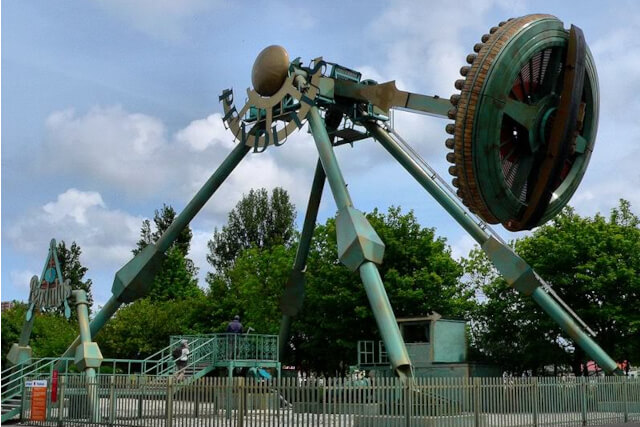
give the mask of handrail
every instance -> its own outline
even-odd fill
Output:
[[[169,345],[157,351],[151,355],[143,359],[143,360],[148,361],[161,359],[164,357],[163,355],[165,351],[168,351],[170,355],[173,344],[170,343]],[[157,355],[161,355],[160,357],[156,359]]]
[[[51,375],[54,366],[60,362],[64,363],[61,373],[68,374],[70,366],[75,366],[75,362],[74,358],[46,357],[44,358],[35,358],[29,363],[13,366],[2,371],[2,401],[9,399],[19,392],[22,385],[22,380],[27,377],[33,377],[42,374],[48,370],[47,375]],[[109,374],[116,373],[116,365],[121,364],[127,364],[126,371],[126,375],[131,375],[135,371],[132,369],[138,365],[140,369],[138,371],[146,373],[154,368],[147,368],[149,362],[156,362],[157,365],[158,361],[112,358],[106,358],[102,360],[101,368],[111,365],[113,372]]]
[[[211,352],[206,352],[201,356],[198,359],[194,360],[195,355],[197,355],[199,350],[210,344],[218,338],[214,336],[207,340],[201,343],[189,351],[188,362],[185,368],[196,365],[201,362],[201,361],[212,357]],[[166,369],[158,375],[169,375],[173,367],[173,364],[170,364]]]
[[[168,376],[173,370],[175,364],[171,353],[178,340],[189,339],[191,348],[187,367],[192,367],[205,361],[213,363],[219,360],[274,360],[277,355],[277,336],[262,334],[245,335],[229,333],[212,333],[197,335],[180,335],[171,337],[171,343],[166,347],[143,359],[138,360],[134,359],[107,358],[102,361],[101,368],[112,367],[111,375],[117,375],[119,371],[130,375],[137,372],[144,375]],[[48,371],[48,376],[52,373],[54,367],[59,366],[62,361],[65,365],[59,372],[67,375],[71,366],[75,366],[74,358],[68,357],[47,357],[34,359],[27,363],[7,368],[2,371],[2,402],[20,391],[25,377],[32,377]]]
[[[8,379],[3,376],[2,387],[2,393],[1,401],[3,402],[14,396],[21,389],[22,381],[25,377],[38,375],[48,368],[52,368],[54,363],[61,361],[65,361],[65,373],[68,369],[70,358],[43,358],[41,359],[34,359],[33,363],[19,365],[15,366],[13,372],[10,374]]]

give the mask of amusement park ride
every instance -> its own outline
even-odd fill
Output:
[[[245,106],[235,107],[233,90],[225,90],[219,98],[224,108],[224,123],[239,143],[155,244],[150,244],[115,274],[111,297],[90,323],[90,334],[94,337],[121,305],[145,296],[167,249],[250,150],[257,153],[283,145],[290,134],[299,131],[307,120],[319,155],[295,261],[281,301],[282,316],[280,336],[281,353],[288,337],[291,318],[300,311],[304,298],[305,266],[325,180],[329,185],[338,209],[336,221],[339,258],[346,267],[359,273],[393,368],[401,378],[412,377],[411,363],[377,267],[383,260],[385,244],[353,203],[334,152],[340,145],[370,138],[380,143],[480,245],[509,284],[524,295],[533,298],[595,362],[610,374],[619,374],[616,364],[591,337],[589,330],[527,263],[490,230],[486,223],[501,224],[510,231],[528,230],[547,222],[566,205],[583,177],[594,146],[598,119],[598,85],[595,67],[581,30],[573,25],[567,31],[560,20],[550,15],[536,14],[508,20],[489,30],[473,48],[460,72],[463,77],[455,82],[456,93],[448,99],[397,90],[394,82],[379,83],[363,79],[360,72],[317,58],[306,67],[299,58],[291,61],[283,47],[269,46],[258,55],[252,70],[253,89],[248,89]],[[454,191],[410,149],[388,124],[391,108],[431,114],[449,120],[445,128],[450,137],[445,142]],[[79,336],[63,356],[72,356],[81,340]]]

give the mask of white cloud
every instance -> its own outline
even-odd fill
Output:
[[[222,119],[222,115],[218,113],[214,113],[203,119],[194,120],[186,127],[176,133],[176,140],[180,143],[185,144],[194,151],[202,152],[208,148],[217,146],[223,148],[231,149],[234,144],[230,137],[230,132],[224,126]]]
[[[460,0],[443,3],[433,3],[418,8],[415,2],[407,0],[390,3],[388,7],[370,26],[374,43],[382,45],[382,54],[387,57],[381,74],[406,82],[410,86],[405,89],[418,92],[427,90],[434,91],[444,96],[453,92],[453,84],[467,54],[471,52],[473,44],[466,46],[463,42],[468,32],[476,32],[478,38],[490,28],[485,28],[484,17],[492,8],[499,7],[514,13],[522,8],[518,2],[513,2],[489,0],[470,2]]]
[[[189,258],[193,261],[195,266],[199,268],[199,285],[204,288],[206,287],[205,277],[207,272],[211,269],[206,259],[208,252],[207,242],[213,237],[213,230],[209,231],[204,231],[206,230],[192,228],[192,238],[190,247]]]
[[[186,22],[191,18],[219,6],[219,2],[211,0],[182,0],[178,1],[172,0],[96,0],[99,6],[131,25],[135,29],[145,34],[162,39],[173,41],[179,41],[184,39]]]
[[[52,113],[47,120],[47,136],[44,149],[39,160],[41,165],[50,164],[52,172],[74,176],[81,173],[85,182],[103,192],[115,192],[143,201],[164,202],[177,201],[174,207],[179,210],[193,196],[220,165],[235,145],[231,132],[225,128],[219,113],[195,120],[176,132],[172,138],[166,138],[166,127],[160,119],[143,114],[127,112],[120,107],[94,107],[83,115],[67,110]],[[282,147],[271,147],[259,154],[250,152],[221,187],[205,209],[215,216],[214,220],[223,221],[231,208],[252,188],[263,187],[270,189],[280,186],[289,191],[295,204],[304,207],[317,157],[312,137],[303,130],[291,136]],[[59,209],[52,205],[45,208],[53,215],[71,215],[79,222],[85,221],[83,207],[72,193],[65,193],[65,199],[57,203],[73,203],[75,210]],[[104,203],[93,196],[82,194],[83,203]]]
[[[165,125],[156,118],[142,114],[131,114],[118,107],[94,107],[83,115],[78,115],[72,110],[56,111],[46,119],[46,136],[40,160],[41,168],[55,173],[80,174],[97,183],[113,183],[122,189],[123,193],[140,194],[150,191],[167,172],[167,160],[173,157],[169,151],[173,148],[167,142]]]
[[[56,238],[70,243],[75,240],[82,249],[83,262],[88,268],[95,267],[120,268],[131,256],[131,249],[135,246],[143,218],[133,216],[120,210],[110,210],[99,193],[70,189],[58,196],[56,201],[47,203],[35,212],[26,213],[23,218],[8,228],[5,232],[14,246],[24,252],[42,256],[43,248],[47,248],[50,238]]]
[[[100,194],[96,192],[82,192],[75,189],[68,189],[65,193],[58,195],[56,202],[49,202],[43,206],[43,210],[47,215],[48,220],[52,223],[56,223],[60,221],[66,216],[72,217],[78,224],[87,225],[86,211],[92,207],[98,207],[105,208],[105,205]]]
[[[34,271],[30,270],[10,270],[10,278],[11,284],[9,285],[23,294],[25,293],[28,295],[29,291],[31,278],[34,276],[39,276],[39,274]]]
[[[476,246],[477,246],[477,242],[467,233],[463,233],[451,246],[452,257],[458,260],[462,258],[466,258],[471,250]]]

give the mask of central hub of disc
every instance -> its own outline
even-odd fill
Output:
[[[274,95],[281,87],[288,75],[289,61],[289,57],[287,52],[282,46],[272,45],[262,50],[255,61],[252,70],[252,84],[256,92],[263,97],[268,97]]]

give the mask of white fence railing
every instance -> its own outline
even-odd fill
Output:
[[[500,378],[417,378],[407,385],[394,378],[350,379],[309,379],[287,378],[264,381],[247,378],[204,378],[190,384],[176,382],[169,377],[136,376],[101,377],[96,383],[87,384],[83,376],[68,376],[60,378],[56,402],[51,402],[50,382],[47,397],[46,421],[31,421],[31,390],[25,387],[22,416],[23,424],[58,426],[74,425],[171,426],[485,426],[577,426],[610,423],[640,423],[640,379],[621,377],[583,378],[521,378],[504,380]],[[88,402],[88,390],[96,397],[92,406]]]

